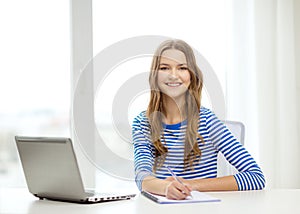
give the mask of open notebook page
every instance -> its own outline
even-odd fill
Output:
[[[143,191],[142,194],[146,197],[158,203],[163,204],[183,203],[191,203],[210,202],[220,202],[221,200],[219,199],[202,192],[196,191],[192,191],[191,193],[192,197],[187,197],[186,199],[182,200],[177,200],[167,199],[166,197]]]

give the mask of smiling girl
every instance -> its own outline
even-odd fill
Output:
[[[216,116],[211,110],[201,106],[201,95],[203,84],[202,71],[198,68],[192,48],[182,40],[167,40],[159,46],[153,58],[149,79],[151,91],[148,109],[139,114],[134,120],[132,128],[136,181],[138,189],[165,196],[171,199],[183,199],[190,195],[191,190],[204,191],[249,190],[262,189],[265,185],[265,180],[262,171],[248,152],[236,139],[228,129]],[[218,152],[222,152],[225,157],[240,173],[223,177],[217,177],[217,158]],[[180,178],[180,182],[173,178],[166,168],[168,165]]]

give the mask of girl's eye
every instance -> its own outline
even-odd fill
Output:
[[[187,70],[189,69],[186,67],[181,67],[178,69],[184,71]]]
[[[163,70],[168,70],[168,67],[160,67],[159,69],[165,71]]]

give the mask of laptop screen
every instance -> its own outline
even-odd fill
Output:
[[[39,197],[68,198],[81,198],[85,196],[84,188],[76,158],[72,144],[71,139],[67,138],[41,137],[26,137],[16,136],[17,147],[22,165],[29,191],[33,194]]]

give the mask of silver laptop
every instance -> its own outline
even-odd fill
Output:
[[[26,180],[29,191],[38,198],[42,199],[46,198],[46,199],[86,203],[90,203],[110,201],[129,199],[135,196],[135,194],[104,194],[94,193],[90,191],[85,191],[72,143],[71,139],[67,138],[41,137],[30,137],[16,136],[15,138],[19,154]]]

